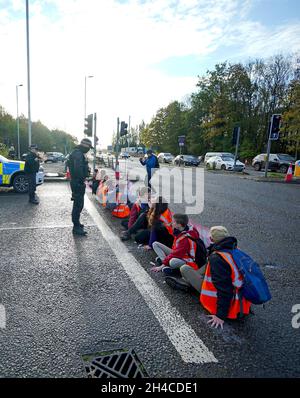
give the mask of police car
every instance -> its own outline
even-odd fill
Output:
[[[13,187],[16,192],[21,193],[26,193],[28,190],[28,182],[25,175],[24,171],[25,161],[10,160],[0,155],[0,187]],[[43,167],[40,167],[39,171],[36,175],[36,184],[39,185],[44,182],[44,171]]]

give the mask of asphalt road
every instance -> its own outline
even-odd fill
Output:
[[[5,308],[5,327],[0,321],[0,377],[86,377],[81,355],[112,350],[134,348],[151,377],[300,377],[300,330],[292,327],[292,306],[300,304],[299,261],[299,196],[299,186],[251,181],[232,174],[205,173],[205,199],[203,213],[191,216],[194,221],[208,226],[224,224],[237,238],[241,249],[246,251],[259,262],[269,282],[273,298],[264,308],[254,307],[255,315],[251,315],[243,323],[227,322],[223,331],[211,329],[208,325],[205,311],[201,308],[197,296],[171,290],[165,283],[162,275],[149,272],[149,262],[154,256],[141,250],[133,242],[119,243],[120,222],[100,207],[89,192],[82,219],[87,226],[88,238],[72,237],[70,215],[71,210],[70,191],[67,183],[46,183],[38,189],[41,202],[39,206],[33,207],[28,204],[26,196],[0,192],[0,305]],[[206,354],[207,361],[196,361],[200,340],[211,355]],[[177,325],[179,329],[178,343],[171,339]],[[172,205],[172,211],[182,211],[182,205]],[[143,168],[137,172],[143,178]]]

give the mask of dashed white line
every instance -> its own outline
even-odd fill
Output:
[[[4,305],[0,304],[0,329],[5,329],[6,327],[6,311]]]
[[[140,265],[133,255],[129,253],[126,247],[115,235],[98,212],[86,194],[85,201],[85,207],[122,266],[129,277],[133,282],[158,321],[184,362],[199,364],[205,363],[218,362],[214,355],[205,345],[195,332],[186,322],[179,312],[170,302],[153,280]]]

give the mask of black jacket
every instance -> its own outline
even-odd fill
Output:
[[[38,155],[30,151],[27,155],[26,157],[24,169],[25,173],[29,174],[33,174],[38,172],[40,167],[40,163],[39,160]]]
[[[89,172],[88,163],[84,154],[80,148],[80,146],[77,146],[72,152],[69,157],[68,164],[72,180],[78,180],[82,182],[86,179],[85,178],[89,176]]]
[[[212,282],[217,290],[217,311],[216,316],[224,321],[226,319],[229,312],[231,301],[233,297],[235,288],[232,283],[231,274],[231,270],[230,265],[219,256],[215,251],[222,251],[222,249],[227,249],[231,250],[237,247],[237,239],[233,237],[228,237],[217,243],[213,244],[208,248],[209,252],[209,259],[211,271]]]

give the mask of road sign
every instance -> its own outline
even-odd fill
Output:
[[[184,146],[185,144],[185,136],[178,136],[178,140],[179,146]]]

